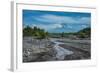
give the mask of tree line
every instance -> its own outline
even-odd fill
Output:
[[[49,37],[48,36],[48,32],[47,32],[43,29],[41,29],[37,27],[32,28],[28,26],[24,28],[23,31],[23,36],[33,36],[35,38],[41,39]]]
[[[32,28],[28,26],[24,28],[23,31],[23,36],[32,36],[36,38],[41,39],[51,37],[67,37],[69,35],[77,36],[79,38],[87,38],[91,37],[91,28],[89,27],[83,29],[77,32],[69,33],[64,32],[60,33],[51,33],[47,32],[43,29],[36,27]]]
[[[91,29],[92,28],[89,27],[85,28],[77,32],[76,35],[78,35],[79,38],[90,38],[91,36]]]

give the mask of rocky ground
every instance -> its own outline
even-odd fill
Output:
[[[64,40],[60,39],[52,39],[52,38],[49,40],[43,39],[44,40],[38,40],[31,37],[24,37],[23,40],[23,61],[24,63],[29,62],[33,62],[48,61],[54,61],[61,60],[56,58],[57,52],[55,50],[54,45],[55,45],[54,43],[50,41],[51,39],[55,41],[59,41],[64,43],[65,44],[60,44],[58,45],[68,50],[73,52],[73,54],[67,55],[64,57],[64,60],[77,60],[86,59],[90,59],[91,57],[91,49],[90,49],[91,47],[90,40],[76,40],[62,39]]]
[[[89,43],[67,43],[63,44],[60,44],[60,46],[66,48],[72,51],[73,51],[75,52],[71,55],[67,55],[65,58],[65,60],[76,60],[89,59],[91,58],[91,44]],[[69,49],[69,48],[70,48],[71,49]]]
[[[45,61],[51,61],[56,59],[55,56],[56,53],[53,48],[53,43],[50,42],[45,40],[38,41],[40,40],[34,39],[32,40],[31,36],[30,38],[26,37],[23,39],[23,62],[32,62]],[[39,44],[40,44],[40,45],[39,46]]]

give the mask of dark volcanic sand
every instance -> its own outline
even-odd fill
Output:
[[[65,60],[75,60],[86,59],[90,59],[91,57],[91,53],[88,51],[83,50],[79,48],[74,48],[76,47],[69,46],[65,44],[60,44],[60,46],[70,50],[74,52],[72,55],[67,55],[65,58]]]

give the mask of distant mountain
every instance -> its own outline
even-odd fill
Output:
[[[91,36],[91,29],[92,28],[88,27],[86,28],[85,28],[77,32],[78,37],[83,38],[90,38]]]

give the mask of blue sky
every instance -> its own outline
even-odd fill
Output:
[[[43,11],[29,10],[23,10],[23,25],[24,27],[28,26],[32,27],[32,28],[36,26],[40,28],[44,29],[49,32],[57,32],[55,33],[60,32],[76,32],[84,28],[92,26],[91,25],[91,13],[86,13],[72,12],[62,12],[58,11],[60,12],[52,11]]]

